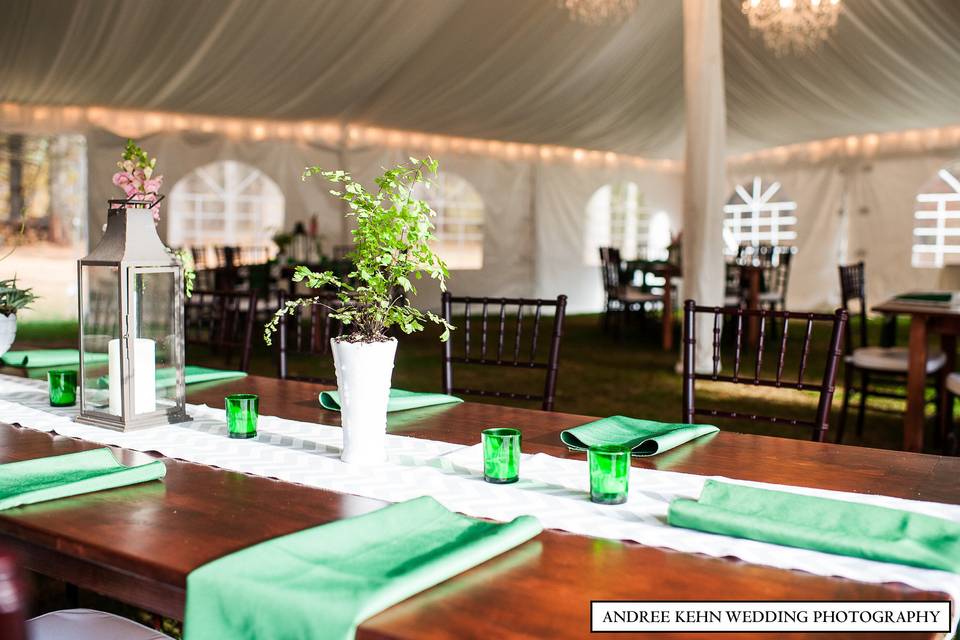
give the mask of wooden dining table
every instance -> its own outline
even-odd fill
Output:
[[[924,450],[924,436],[927,374],[926,367],[930,334],[939,334],[940,346],[946,357],[944,373],[955,371],[957,338],[960,333],[960,308],[904,301],[894,298],[872,307],[872,311],[890,316],[905,315],[910,317],[910,323],[908,347],[909,353],[907,379],[907,404],[904,419],[903,450],[917,452]],[[941,411],[953,410],[945,393],[941,400]]]
[[[0,545],[13,548],[27,568],[151,611],[182,620],[187,574],[214,559],[274,537],[379,509],[385,502],[165,458],[168,473],[162,481],[0,511]],[[872,584],[750,564],[730,558],[714,558],[548,529],[527,543],[402,602],[362,623],[358,638],[425,639],[482,637],[579,638],[590,634],[590,600],[945,600],[945,594],[919,591],[900,584]],[[677,447],[656,457],[633,460],[634,466],[955,504],[960,503],[960,459],[735,433],[721,432]],[[523,430],[523,450],[583,460],[584,454],[568,451],[559,440],[559,431],[591,420],[585,416],[468,402],[389,414],[389,433],[466,444],[477,444],[482,428],[505,425]],[[242,379],[189,387],[189,401],[222,408],[225,394],[240,392],[259,394],[261,414],[338,426],[340,415],[323,410],[317,402],[320,385],[252,376]],[[0,463],[95,448],[96,444],[9,425],[0,425]],[[144,460],[147,454],[117,449],[118,455],[126,464]],[[929,634],[905,634],[899,637],[934,637]],[[759,637],[785,637],[781,634],[755,634]],[[683,634],[657,634],[665,639]]]

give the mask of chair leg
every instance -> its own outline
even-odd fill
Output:
[[[947,373],[946,369],[942,369],[936,376],[936,412],[935,445],[942,450],[945,448],[947,436],[949,432],[948,425],[948,413],[952,413],[952,395],[945,387]]]
[[[945,388],[942,391],[939,408],[940,408],[938,423],[943,445],[941,450],[948,455],[954,455],[956,451],[952,451],[956,445],[954,430],[954,403],[955,395]]]
[[[841,444],[843,437],[848,415],[850,400],[852,394],[853,372],[854,374],[853,365],[846,363],[844,369],[844,387],[840,417],[838,421],[838,426],[836,438],[836,443]]]
[[[943,449],[946,455],[955,456],[960,454],[960,439],[958,436],[957,430],[954,424],[954,402],[955,396],[950,392],[945,390],[944,392],[947,399],[946,404],[946,410],[944,413],[948,415],[945,419],[947,431],[945,437]]]
[[[864,425],[866,405],[866,401],[868,393],[869,373],[865,370],[861,372],[861,385],[859,391],[860,394],[857,421],[857,436],[862,437]]]

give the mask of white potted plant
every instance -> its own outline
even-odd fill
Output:
[[[385,459],[386,413],[397,342],[389,333],[394,327],[407,334],[422,330],[426,321],[442,326],[441,340],[447,340],[452,326],[436,314],[411,306],[408,296],[417,294],[413,281],[429,276],[444,290],[448,271],[446,265],[431,249],[434,213],[427,203],[414,197],[413,190],[417,183],[429,184],[430,176],[437,174],[437,162],[429,157],[422,160],[410,157],[410,162],[385,171],[376,181],[377,191],[368,191],[345,171],[326,171],[314,166],[305,170],[303,178],[320,175],[330,182],[342,186],[329,192],[349,205],[347,217],[354,219],[356,228],[352,232],[354,248],[349,256],[354,268],[343,280],[330,271],[316,273],[304,265],[296,267],[293,280],[314,289],[332,287],[343,305],[331,310],[330,316],[344,324],[345,334],[331,340],[337,378],[344,438],[341,460],[355,464],[377,464]],[[293,300],[277,311],[265,327],[264,339],[268,343],[285,315],[293,314],[299,306],[321,303],[319,297]]]
[[[0,355],[5,354],[15,340],[17,325],[17,312],[30,306],[37,298],[30,288],[21,288],[17,286],[16,277],[6,280],[0,280]]]

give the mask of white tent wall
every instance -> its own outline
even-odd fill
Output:
[[[439,162],[440,171],[461,177],[477,190],[483,199],[485,218],[483,228],[483,266],[479,269],[452,270],[449,285],[454,295],[494,296],[531,296],[535,288],[532,200],[531,196],[532,164],[521,161],[509,161],[485,156],[445,153],[432,156]],[[373,148],[365,150],[350,150],[346,155],[347,166],[357,180],[369,187],[384,168],[406,161],[408,156],[421,157],[423,152]],[[421,287],[430,307],[438,308],[439,296],[436,288],[426,284]]]
[[[756,175],[762,178],[764,185],[777,181],[781,183],[781,194],[797,203],[796,245],[798,249],[792,265],[786,305],[788,309],[807,310],[835,308],[840,301],[836,268],[844,256],[844,236],[846,177],[840,166],[832,163],[815,166],[731,169],[728,174],[728,194],[732,194],[737,185],[750,185]]]
[[[917,206],[916,197],[924,185],[934,178],[939,170],[960,158],[960,148],[917,156],[894,157],[859,163],[850,170],[850,193],[851,205],[849,253],[851,261],[863,259],[866,265],[867,291],[868,299],[878,303],[894,294],[910,290],[960,288],[960,271],[957,267],[931,268],[916,268],[911,265],[911,252],[914,241],[914,212]]]
[[[599,268],[584,261],[588,219],[587,208],[591,196],[601,187],[620,181],[636,182],[648,210],[653,213],[663,211],[669,216],[672,232],[680,229],[682,174],[677,172],[632,168],[580,167],[563,164],[540,163],[537,167],[536,190],[534,200],[536,204],[536,296],[550,298],[563,294],[569,295],[568,310],[573,313],[598,311],[603,307],[604,295]]]
[[[832,309],[840,302],[836,265],[863,259],[867,267],[868,298],[873,304],[908,289],[960,289],[960,268],[931,269],[911,266],[916,193],[942,168],[960,159],[960,146],[939,147],[892,154],[836,156],[817,161],[778,158],[747,163],[733,159],[728,166],[727,192],[758,175],[766,181],[780,181],[784,195],[797,202],[798,253],[795,259],[787,306],[798,310]],[[449,152],[437,155],[442,169],[463,177],[481,194],[486,210],[483,269],[454,271],[450,287],[457,294],[552,297],[568,294],[570,312],[592,312],[601,309],[603,296],[597,267],[584,261],[589,199],[602,186],[620,181],[635,181],[650,212],[667,212],[674,233],[681,228],[681,171],[574,162],[569,159],[511,160],[482,154]],[[316,214],[328,248],[349,241],[348,228],[342,218],[343,207],[327,193],[327,185],[320,179],[301,181],[304,166],[346,167],[368,185],[382,168],[423,152],[376,147],[343,151],[299,141],[234,139],[218,134],[181,131],[150,134],[139,140],[159,161],[166,194],[190,170],[218,160],[237,160],[256,167],[277,183],[285,197],[285,229]],[[106,200],[121,195],[110,180],[125,138],[101,129],[87,129],[89,243],[97,243],[106,214]],[[12,131],[41,134],[52,132],[47,128],[4,127]],[[437,292],[429,287],[428,305],[435,308]]]
[[[874,304],[909,290],[960,288],[960,269],[951,266],[938,269],[913,267],[911,262],[916,196],[924,185],[941,169],[960,158],[959,147],[912,154],[825,160],[819,163],[786,164],[776,163],[736,167],[729,172],[728,185],[731,192],[736,184],[750,183],[754,176],[781,182],[784,195],[797,202],[797,254],[793,265],[787,307],[798,310],[829,309],[840,305],[840,295],[837,265],[865,261],[868,304]]]
[[[441,153],[435,155],[442,171],[465,178],[482,196],[485,212],[482,268],[453,270],[450,281],[450,291],[460,295],[521,297],[568,295],[570,312],[596,312],[603,306],[603,295],[598,266],[584,262],[588,201],[599,188],[621,181],[635,182],[650,213],[666,212],[673,232],[680,228],[681,174],[675,171],[619,166],[590,166],[564,162],[511,160],[476,154]],[[304,166],[317,165],[332,169],[343,167],[369,188],[383,169],[423,152],[378,147],[358,148],[342,152],[289,141],[241,141],[208,134],[173,132],[149,135],[138,140],[158,161],[158,171],[164,175],[164,192],[169,193],[177,182],[195,168],[220,160],[236,160],[258,168],[278,184],[285,197],[285,229],[316,214],[328,252],[334,245],[350,243],[349,226],[343,219],[343,206],[327,192],[329,185],[320,178],[300,180]],[[98,242],[106,216],[106,200],[121,196],[110,180],[125,139],[103,130],[88,132],[89,176],[89,223],[91,245]],[[437,308],[440,301],[436,288],[425,284],[422,288],[428,307]],[[160,235],[166,238],[165,216],[161,215]]]
[[[318,215],[320,229],[341,229],[341,216],[339,204],[328,195],[325,185],[320,180],[305,182],[300,179],[305,166],[315,164],[333,167],[338,165],[338,154],[331,150],[291,141],[239,141],[215,135],[190,132],[172,132],[149,135],[139,139],[140,144],[158,159],[157,171],[164,176],[163,192],[169,194],[179,180],[195,169],[216,161],[235,160],[259,169],[279,186],[285,198],[285,228],[289,229],[297,221],[306,221],[313,215]],[[106,221],[107,199],[122,197],[120,190],[111,183],[125,139],[108,132],[96,130],[88,133],[88,186],[89,238],[92,247],[100,239],[102,226]],[[166,238],[165,216],[161,215],[160,236]]]

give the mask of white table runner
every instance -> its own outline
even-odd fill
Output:
[[[589,501],[589,480],[585,462],[538,454],[522,456],[520,482],[509,485],[492,485],[482,480],[482,453],[479,445],[465,446],[416,438],[387,435],[388,462],[374,467],[357,467],[340,462],[341,428],[261,415],[255,440],[227,439],[224,411],[203,406],[187,405],[194,422],[123,433],[73,422],[78,409],[49,407],[46,382],[0,375],[0,421],[18,423],[25,427],[141,451],[152,451],[174,458],[350,494],[396,502],[428,494],[450,509],[477,517],[508,520],[520,515],[535,515],[545,527],[564,530],[583,535],[636,541],[642,544],[717,557],[733,556],[752,563],[874,583],[899,582],[921,590],[947,592],[956,603],[960,602],[960,574],[860,559],[671,527],[665,521],[669,502],[676,497],[698,498],[707,476],[632,468],[628,503],[616,506],[597,505]],[[960,522],[960,506],[867,495],[716,478],[724,481],[908,510]],[[960,607],[954,604],[954,630],[960,617]]]

